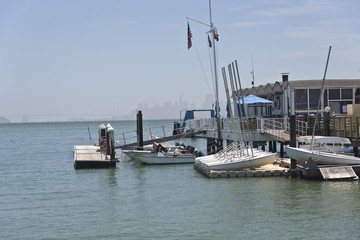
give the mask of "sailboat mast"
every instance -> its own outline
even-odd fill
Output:
[[[212,44],[213,56],[214,72],[215,90],[215,117],[218,118],[220,117],[219,101],[218,88],[218,82],[217,65],[216,50],[215,37],[216,31],[216,27],[214,27],[214,24],[212,20],[211,1],[212,0],[209,0],[209,5],[210,23],[210,32],[212,36]]]
[[[329,49],[326,63],[325,70],[322,82],[322,86],[320,92],[319,100],[318,101],[317,110],[316,114],[315,121],[313,128],[312,136],[310,144],[310,150],[312,150],[314,137],[315,133],[315,131],[317,123],[318,117],[320,106],[321,101],[323,97],[324,91],[324,87],[326,76],[329,60],[332,46],[329,46]]]

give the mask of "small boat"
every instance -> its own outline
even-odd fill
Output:
[[[273,163],[276,157],[276,153],[270,153],[263,151],[259,151],[254,149],[254,155],[240,155],[240,150],[227,151],[226,154],[217,154],[196,158],[196,161],[199,161],[206,165],[209,170],[233,170],[249,168],[254,168],[262,166]]]
[[[286,149],[286,153],[289,157],[299,161],[299,163],[303,164],[311,159],[312,160],[316,163],[322,165],[360,165],[360,158],[352,156],[347,155],[328,152],[319,151],[300,148],[296,148],[287,146]]]
[[[331,136],[314,136],[314,142],[312,148],[314,150],[327,152],[331,152],[341,154],[346,154],[353,155],[353,147],[351,146],[351,142],[348,138]],[[312,136],[302,136],[298,138],[299,148],[308,149],[309,151],[310,147],[311,141]]]
[[[134,159],[146,164],[167,164],[190,163],[194,163],[196,156],[200,156],[203,154],[198,150],[191,146],[190,145],[186,147],[181,143],[174,147],[164,147],[158,143],[154,143],[153,147],[152,149],[136,150],[122,150],[125,154]]]

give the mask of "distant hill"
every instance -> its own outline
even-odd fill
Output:
[[[0,123],[10,123],[10,120],[6,119],[8,118],[2,117],[0,115]]]

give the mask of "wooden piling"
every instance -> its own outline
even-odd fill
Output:
[[[138,147],[141,148],[143,147],[143,128],[142,113],[140,109],[137,114],[137,139]]]
[[[180,124],[179,122],[174,122],[173,135],[177,135],[181,133]]]
[[[357,146],[353,146],[353,152],[355,157],[359,157],[358,146],[356,145]],[[356,142],[356,144],[357,144],[357,143]]]
[[[325,112],[323,113],[324,129],[324,136],[330,136],[330,112]]]
[[[269,150],[267,151],[272,152],[273,152],[273,150],[272,141],[268,141]]]
[[[296,147],[296,117],[295,115],[291,115],[290,118],[290,147]],[[297,172],[295,170],[297,167],[297,162],[296,160],[291,158],[291,177],[297,177]]]
[[[277,142],[276,141],[272,141],[272,153],[276,153],[277,151]]]
[[[217,139],[217,141],[216,148],[217,146],[216,152],[218,152],[222,150],[223,150],[223,140],[221,139]]]
[[[280,158],[284,158],[284,144],[282,141],[280,144]]]

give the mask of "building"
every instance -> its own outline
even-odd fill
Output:
[[[316,113],[317,108],[320,95],[320,91],[322,87],[322,80],[306,80],[288,81],[288,74],[282,74],[282,82],[269,83],[265,85],[261,85],[257,87],[248,88],[243,90],[245,96],[252,94],[269,100],[274,102],[272,112],[272,117],[280,117],[289,116],[293,114],[300,115],[298,114],[305,115]],[[347,114],[347,105],[360,103],[360,79],[326,79],[324,86],[324,94],[320,104],[320,110],[324,110],[328,105],[332,114]]]

